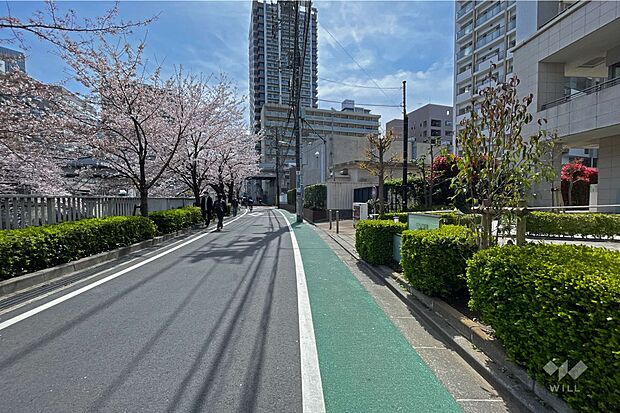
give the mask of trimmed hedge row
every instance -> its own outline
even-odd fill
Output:
[[[492,248],[477,253],[468,263],[468,285],[471,297],[470,307],[481,311],[484,320],[493,326],[509,357],[526,369],[531,376],[548,388],[561,385],[558,392],[577,411],[592,412],[617,411],[620,401],[620,252],[581,246],[531,244],[523,247],[509,246]],[[544,371],[544,367],[551,360],[559,367],[567,360],[569,371],[581,360],[588,369],[575,379],[569,374],[564,376],[560,383],[558,373],[551,375]],[[577,385],[578,392],[565,391]]]
[[[158,234],[165,234],[174,232],[201,223],[202,219],[200,208],[191,206],[181,208],[154,212],[149,213],[149,217],[156,225]]]
[[[403,241],[401,251],[402,258],[401,263],[405,276],[413,287],[428,295],[446,297],[453,295],[466,287],[466,261],[478,250],[473,232],[464,226],[450,225],[443,225],[439,229],[429,230],[408,230],[403,232]]]
[[[560,235],[565,236],[572,236],[581,235],[582,237],[589,236],[593,236],[599,238],[610,238],[616,236],[620,236],[620,215],[596,213],[563,213],[541,212],[531,212],[527,217],[526,230],[529,235],[548,236]]]
[[[287,191],[287,204],[292,205],[296,205],[296,189],[294,188]]]
[[[386,264],[392,262],[393,244],[393,235],[401,233],[407,228],[406,224],[396,222],[388,220],[362,220],[357,223],[355,236],[356,240],[356,249],[362,259],[373,265]]]
[[[57,265],[152,238],[155,236],[157,229],[154,223],[148,218],[133,216],[129,217],[120,216],[114,217],[88,219],[38,227],[30,227],[21,229],[0,231],[0,280],[6,279]]]
[[[481,222],[481,216],[477,214],[458,214],[455,212],[435,212],[429,211],[427,212],[440,216],[440,223],[443,225],[459,225],[468,226],[479,225]],[[381,219],[392,220],[396,217],[398,217],[399,222],[407,223],[407,217],[409,213],[397,212],[395,213],[385,213],[380,216]]]
[[[327,188],[325,184],[316,184],[304,187],[304,208],[308,208],[316,210],[323,210],[326,208],[327,198]]]

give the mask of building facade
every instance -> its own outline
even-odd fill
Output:
[[[453,131],[453,108],[449,106],[433,104],[428,104],[408,114],[408,123],[409,127],[408,140],[411,146],[409,152],[412,160],[417,160],[424,158],[426,164],[430,164],[434,156],[438,155],[443,150],[452,151]]]
[[[536,19],[536,15],[547,13],[551,3],[555,4],[555,13],[552,18],[541,20],[529,36],[525,33],[514,49],[515,73],[522,81],[519,88],[519,95],[533,94],[534,121],[524,133],[534,134],[538,119],[546,119],[545,129],[550,133],[557,134],[560,144],[554,160],[558,172],[561,167],[561,153],[571,148],[598,149],[599,178],[597,200],[599,205],[620,204],[620,1],[539,2],[529,5],[529,19]],[[543,190],[539,197],[538,203],[549,205],[552,201],[551,191]]]
[[[454,96],[454,123],[456,131],[461,120],[469,116],[475,91],[488,85],[490,71],[500,82],[513,73],[513,57],[510,49],[515,46],[517,33],[517,5],[515,0],[485,1],[466,0],[455,2],[455,23]]]
[[[333,173],[333,165],[353,160],[363,160],[368,134],[379,134],[380,115],[372,114],[368,109],[356,107],[353,100],[344,100],[340,109],[321,109],[309,107],[302,108],[302,143],[301,153],[304,185],[323,182]],[[290,106],[285,105],[266,103],[261,112],[262,137],[261,142],[261,169],[275,176],[277,163],[279,167],[279,176],[282,190],[288,189],[291,174],[295,172],[295,140],[293,134],[293,121],[289,117]],[[264,198],[269,199],[275,195],[275,182],[264,181]]]
[[[252,5],[251,23],[249,34],[249,87],[251,124],[255,133],[259,132],[261,128],[260,118],[262,108],[265,103],[284,105],[291,105],[291,80],[294,60],[295,24],[294,1],[253,0]],[[300,4],[300,12],[297,18],[299,48],[303,52],[305,48],[305,58],[303,62],[303,78],[301,84],[301,106],[317,108],[318,67],[317,58],[317,9],[308,10]],[[309,26],[305,25],[307,13],[310,13]],[[306,41],[304,48],[304,37]]]
[[[26,63],[25,55],[21,52],[0,46],[0,74],[7,73],[12,70],[20,70],[25,73],[26,72],[26,68],[25,61]]]

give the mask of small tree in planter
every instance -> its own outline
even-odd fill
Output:
[[[384,214],[384,201],[383,197],[384,191],[384,184],[386,172],[386,164],[397,160],[397,156],[393,156],[386,160],[387,153],[391,148],[395,138],[394,131],[390,130],[382,135],[370,134],[367,136],[368,144],[366,151],[366,155],[367,161],[362,164],[362,167],[368,171],[373,175],[378,177],[378,204],[379,214]]]
[[[472,206],[482,206],[486,217],[483,221],[483,227],[480,232],[480,245],[484,248],[493,243],[491,221],[500,217],[506,207],[517,207],[535,183],[553,179],[554,171],[548,156],[554,146],[554,140],[541,128],[543,121],[538,121],[539,125],[537,133],[532,136],[523,136],[523,128],[533,121],[533,116],[527,111],[533,99],[532,94],[520,99],[517,94],[518,78],[514,77],[503,83],[498,81],[492,74],[493,66],[489,76],[496,85],[486,87],[478,91],[478,98],[472,99],[472,107],[469,118],[463,120],[457,138],[457,144],[461,151],[461,156],[457,160],[458,173],[452,180],[455,196],[464,195]]]

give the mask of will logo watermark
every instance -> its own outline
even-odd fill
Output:
[[[550,385],[550,390],[556,393],[560,391],[564,393],[571,393],[578,392],[577,385],[570,385],[560,384],[559,382],[567,375],[576,381],[587,369],[587,365],[581,361],[579,361],[569,370],[569,363],[567,360],[559,366],[552,361],[549,361],[543,368],[547,374],[551,375],[558,374],[558,384],[554,385]]]

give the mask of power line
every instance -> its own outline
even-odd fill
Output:
[[[321,26],[329,35],[339,46],[357,66],[361,69],[382,93],[389,99],[389,97],[385,91],[372,77],[357,61],[346,49],[328,29],[317,20],[319,26]]]
[[[318,77],[319,80],[325,81],[327,82],[339,84],[352,87],[368,89],[383,89],[396,90],[400,90],[403,88],[401,87],[384,87],[384,88],[372,86],[362,85],[352,84],[344,82]]]
[[[358,103],[356,104],[361,106],[382,107],[389,107],[400,108],[403,106],[401,105],[380,104],[366,103]],[[342,103],[342,101],[331,100],[325,99],[316,99],[319,101],[331,103]]]

